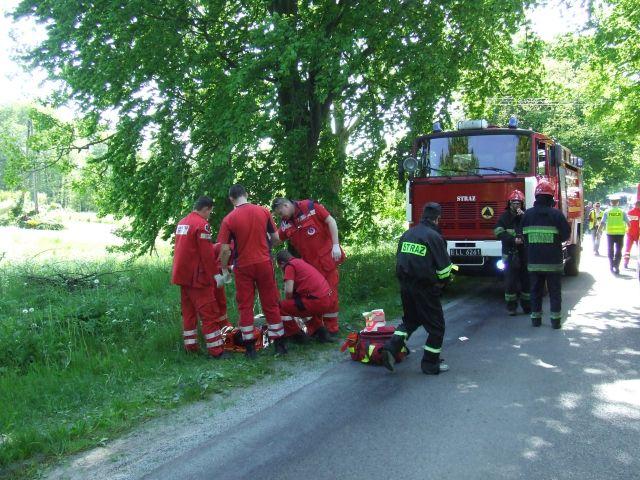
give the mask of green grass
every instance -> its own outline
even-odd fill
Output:
[[[102,444],[145,419],[161,414],[171,408],[237,387],[247,386],[257,379],[274,373],[276,361],[294,362],[327,348],[319,345],[293,349],[287,360],[276,360],[270,353],[260,354],[258,362],[246,362],[241,355],[222,362],[209,361],[203,356],[188,356],[183,353],[178,288],[169,284],[170,258],[135,261],[106,260],[0,264],[0,422],[0,477],[30,477],[43,465],[63,455]],[[363,324],[361,312],[382,307],[390,318],[398,315],[401,309],[394,272],[394,246],[349,249],[348,259],[341,269],[340,301],[342,329],[360,329]],[[43,283],[41,279],[62,273],[66,275],[87,275],[100,272],[95,284],[92,276],[81,287],[72,289]],[[232,287],[227,292],[230,318],[234,321],[237,317]]]

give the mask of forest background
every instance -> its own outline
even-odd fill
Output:
[[[31,210],[39,210],[37,191],[56,206],[128,219],[122,233],[128,250],[140,254],[151,250],[158,236],[169,239],[175,224],[200,193],[212,196],[219,206],[213,225],[231,208],[225,196],[230,183],[244,182],[256,203],[268,204],[277,195],[321,200],[335,214],[346,240],[373,242],[392,237],[403,227],[403,180],[398,178],[397,165],[417,135],[429,132],[435,119],[450,129],[459,118],[484,118],[501,125],[514,113],[522,126],[552,135],[585,160],[586,197],[595,199],[636,179],[639,167],[638,62],[633,43],[639,38],[634,1],[584,2],[589,16],[582,30],[545,43],[527,26],[525,12],[537,4],[533,1],[435,2],[305,2],[285,1],[237,3],[232,2],[164,1],[99,2],[85,12],[74,2],[60,0],[46,2],[21,1],[14,18],[34,18],[46,27],[47,36],[23,55],[27,65],[45,70],[58,87],[46,104],[7,105],[0,108],[0,190],[16,211],[18,198],[24,198]],[[76,115],[70,122],[58,119],[55,108],[66,103],[74,106]],[[2,220],[9,223],[6,200]]]

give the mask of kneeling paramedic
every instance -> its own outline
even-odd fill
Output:
[[[276,258],[278,265],[283,271],[284,289],[285,299],[280,301],[280,311],[284,326],[286,337],[301,337],[305,335],[296,322],[294,317],[308,318],[306,325],[308,335],[312,335],[322,343],[327,343],[332,341],[326,328],[319,319],[324,313],[336,311],[337,296],[321,273],[315,268],[303,260],[292,256],[290,252],[283,250],[278,253]]]
[[[524,212],[522,208],[524,200],[523,192],[515,189],[509,196],[507,202],[507,208],[498,221],[494,230],[495,235],[502,242],[502,257],[505,264],[504,278],[505,282],[505,298],[508,314],[512,316],[517,314],[518,299],[524,312],[528,314],[531,312],[529,286],[529,275],[527,269],[526,253],[521,225]]]
[[[386,342],[382,353],[383,363],[386,368],[393,371],[395,362],[394,356],[399,353],[415,330],[422,325],[428,333],[421,365],[423,373],[433,375],[448,370],[448,366],[440,362],[440,354],[442,347],[445,329],[444,317],[440,298],[442,289],[453,280],[452,273],[458,268],[452,264],[447,251],[447,245],[440,233],[438,225],[441,214],[440,204],[430,202],[425,205],[421,222],[404,233],[400,239],[396,256],[396,274],[400,283],[401,297],[403,308],[403,319],[390,340]]]

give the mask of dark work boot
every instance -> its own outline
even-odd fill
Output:
[[[553,329],[560,329],[561,327],[561,316],[558,314],[551,314],[551,324]]]
[[[245,353],[245,357],[251,360],[253,360],[257,358],[257,354],[255,346],[255,340],[248,340],[243,342],[246,350]]]
[[[540,327],[541,325],[541,312],[532,312],[531,314],[531,318],[532,326],[535,327]]]
[[[521,299],[520,302],[521,307],[524,313],[526,314],[530,314],[531,312],[531,307],[530,302],[529,300]]]
[[[304,333],[302,332],[289,337],[291,341],[292,341],[297,344],[303,345],[307,345],[310,341],[310,337]]]
[[[383,366],[388,370],[393,372],[395,369],[395,357],[405,346],[404,337],[397,335],[393,335],[385,344],[381,352]]]
[[[318,328],[314,335],[316,339],[319,343],[332,343],[334,342],[334,338],[330,336],[330,335],[327,329],[323,326]]]
[[[434,363],[429,359],[423,357],[421,364],[421,369],[424,374],[431,375],[438,375],[449,370],[449,366],[445,363],[444,364],[444,359],[438,359],[436,363]]]
[[[275,353],[277,355],[286,355],[288,352],[286,345],[286,339],[283,337],[279,337],[274,341]]]
[[[507,307],[508,315],[511,316],[515,316],[517,313],[517,302],[515,301],[510,301],[508,302],[507,303]]]

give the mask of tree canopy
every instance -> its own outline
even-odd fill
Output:
[[[106,154],[93,164],[107,182],[104,211],[133,218],[129,239],[139,252],[151,248],[159,231],[168,237],[176,220],[189,208],[194,197],[205,192],[223,203],[229,184],[243,181],[256,201],[267,202],[275,195],[319,198],[350,225],[366,230],[382,196],[380,167],[393,153],[386,139],[419,133],[430,127],[434,114],[444,110],[465,72],[486,71],[502,60],[521,22],[529,0],[434,1],[368,0],[337,0],[332,2],[195,0],[22,0],[15,17],[32,16],[45,25],[49,37],[30,53],[31,64],[46,68],[52,78],[64,80],[66,96],[78,102],[97,124],[106,112],[115,112],[118,120]]]

